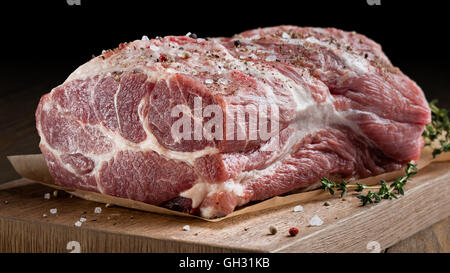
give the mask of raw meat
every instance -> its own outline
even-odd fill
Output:
[[[357,179],[399,169],[408,161],[418,159],[423,144],[421,136],[425,124],[430,123],[430,112],[422,90],[389,61],[378,44],[360,34],[333,29],[281,26],[248,31],[230,38],[196,39],[185,36],[170,36],[151,40],[147,38],[124,44],[113,50],[106,51],[75,70],[64,83],[42,97],[36,113],[37,128],[41,138],[40,146],[55,182],[64,186],[122,197],[209,217],[220,217],[251,201],[260,200],[295,190],[306,190],[316,187],[322,176]],[[182,117],[192,118],[180,131],[178,126]],[[173,115],[173,109],[184,104],[183,112]],[[220,110],[223,116],[216,120],[219,112],[207,113],[206,109]],[[208,128],[207,123],[217,124]]]

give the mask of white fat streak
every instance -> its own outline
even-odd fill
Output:
[[[192,199],[192,207],[194,208],[198,207],[205,198],[219,192],[227,192],[232,193],[237,196],[244,196],[244,188],[242,184],[240,184],[238,180],[234,179],[230,179],[222,183],[216,183],[200,182],[196,183],[193,187],[181,193],[180,196]]]
[[[365,74],[370,72],[370,67],[371,67],[369,63],[366,59],[361,57],[361,56],[349,53],[344,50],[341,50],[338,55],[339,57],[340,55],[342,59],[347,67],[351,68],[351,70],[355,71],[360,74]],[[317,40],[315,37],[311,36],[304,40],[305,41],[325,47],[330,48],[329,44],[325,42]],[[292,44],[292,40],[296,44],[300,43],[298,42],[300,41],[304,42],[303,41],[298,39],[290,39]]]
[[[61,158],[62,152],[54,149],[49,145],[42,132],[41,123],[38,118],[37,126],[37,130],[40,136],[40,145],[44,146],[48,149],[50,153],[52,153],[59,165],[64,166],[66,170],[70,172],[75,175],[76,175],[76,171],[68,164],[63,163]],[[54,100],[47,100],[42,107],[42,111],[49,111],[54,105]],[[98,181],[98,174],[96,173],[95,175],[97,183],[97,188],[100,192],[104,192],[100,189]],[[58,112],[63,112],[63,110],[57,103],[56,106]],[[97,155],[92,154],[90,157],[94,157],[94,162],[98,162]],[[55,88],[47,95],[51,98]],[[97,83],[92,87],[94,91]],[[83,126],[89,126],[84,124],[83,124],[79,123]],[[99,165],[94,168],[99,169]],[[84,177],[77,175],[82,179]],[[92,187],[93,190],[96,190],[96,188]],[[73,153],[81,152],[77,151]],[[104,127],[99,127],[102,128]]]
[[[175,159],[194,165],[195,160],[200,157],[210,154],[219,152],[216,148],[207,147],[205,149],[193,152],[178,152],[169,150],[161,146],[149,129],[148,124],[148,117],[143,117],[141,110],[145,103],[145,99],[142,99],[139,104],[138,109],[138,113],[140,120],[143,125],[144,130],[147,135],[146,140],[137,144],[129,141],[122,137],[120,133],[111,131],[102,125],[98,124],[93,126],[91,125],[78,122],[82,127],[92,127],[100,132],[101,135],[109,138],[112,146],[110,153],[97,154],[75,150],[71,153],[80,153],[94,161],[94,168],[91,173],[96,176],[98,190],[103,193],[104,189],[100,186],[98,174],[104,163],[108,162],[117,156],[120,151],[134,151],[138,152],[153,151],[169,159]],[[73,174],[83,178],[83,175],[77,175],[75,170],[68,164],[64,164],[61,159],[63,152],[53,149],[48,143],[42,132],[40,121],[37,124],[37,129],[41,138],[40,143],[48,149],[50,153],[52,153],[60,165]],[[41,111],[46,111],[50,110],[54,102],[53,100],[49,100],[44,103]],[[120,85],[114,97],[114,102],[117,120],[119,121],[117,109],[117,95],[120,89]],[[57,105],[56,105],[59,112],[64,111]],[[51,95],[54,89],[53,89],[50,94]]]
[[[190,189],[186,191],[181,193],[180,196],[192,199],[192,207],[198,207],[204,199],[216,193],[225,192],[231,193],[236,196],[244,196],[244,186],[238,182],[235,178],[221,183],[215,183],[201,182],[196,184]],[[200,207],[200,214],[204,217],[210,218],[216,216],[218,212],[211,206],[205,207]]]
[[[210,206],[206,207],[201,207],[200,210],[200,215],[203,217],[208,218],[212,218],[216,216],[220,216],[222,215],[217,215],[217,211],[215,210],[213,206]]]
[[[74,80],[83,80],[96,75],[100,75],[104,74],[105,75],[114,71],[118,70],[118,67],[114,66],[113,67],[109,61],[101,61],[99,57],[97,57],[86,63],[80,66],[73,72],[68,77],[65,82],[68,82]]]
[[[157,70],[149,70],[143,63],[138,61],[140,55],[131,51],[133,47],[132,45],[122,50],[127,50],[127,59],[122,61],[116,60],[120,54],[115,54],[105,61],[98,57],[81,66],[70,75],[66,81],[81,80],[98,75],[107,75],[112,72],[134,69],[139,69],[148,76],[148,81],[169,80],[177,71],[171,69],[170,73],[158,63],[152,64]],[[120,136],[119,134],[112,132],[105,128],[101,131],[111,138],[116,150],[132,150],[149,151],[151,150],[170,159],[174,159],[183,161],[194,166],[194,161],[199,157],[218,152],[218,148],[208,147],[202,150],[191,152],[178,152],[167,149],[160,145],[148,126],[148,122],[144,122],[144,118],[141,114],[141,111],[138,111],[142,123],[147,136],[146,140],[137,144],[130,142]],[[154,56],[158,56],[158,52],[161,48],[153,44],[155,41],[143,41],[139,40],[132,43],[138,48],[145,47],[150,44],[150,49],[155,51],[150,53]],[[169,55],[178,50],[175,45],[171,47],[164,48],[164,52]],[[119,123],[117,107],[117,95],[120,90],[120,86],[114,96],[114,103],[117,119]],[[199,54],[191,54],[190,59],[199,58]],[[139,63],[139,65],[127,66],[131,63]],[[143,106],[143,101],[140,101],[139,109]],[[96,166],[102,165],[98,162],[96,162]],[[116,152],[110,156],[115,156]],[[98,129],[102,126],[96,127]]]
[[[368,61],[360,56],[346,52],[345,50],[341,50],[337,55],[341,57],[346,66],[350,68],[360,74],[365,74],[370,72],[371,66]],[[328,48],[328,49],[339,50],[332,44],[327,43],[329,42],[324,42],[319,40],[315,37],[311,36],[305,39],[300,39],[292,38],[288,35],[283,35],[286,33],[283,33],[282,37],[279,38],[288,44],[304,46],[306,42]],[[249,37],[245,39],[240,39],[243,41],[249,42],[260,39],[259,35],[254,35],[256,36]]]
[[[114,95],[114,105],[116,117],[119,129],[120,131],[121,129],[121,125],[118,112],[117,105],[117,98],[119,93],[121,89],[121,83],[119,83],[116,93]]]
[[[120,50],[104,60],[100,56],[92,59],[88,62],[80,66],[67,78],[65,82],[76,80],[82,80],[99,75],[107,75],[110,73],[120,71],[128,71],[134,69],[139,69],[145,73],[149,72],[146,66],[148,58],[144,61],[140,48],[144,48],[147,53],[152,55],[154,60],[160,56],[160,48],[155,45],[155,40],[136,40],[131,44]],[[150,63],[158,72],[159,76],[165,77],[165,70],[160,63]],[[146,75],[155,74],[156,71],[152,71]],[[150,78],[154,78],[154,75],[150,75]],[[150,46],[149,50],[145,47]],[[135,46],[137,50],[133,50]]]
[[[207,147],[202,150],[190,152],[180,152],[167,149],[160,145],[156,138],[152,133],[149,127],[148,118],[143,116],[141,109],[144,105],[144,100],[141,100],[138,109],[138,113],[141,124],[144,124],[143,128],[147,136],[146,140],[138,144],[138,149],[143,150],[149,150],[154,151],[161,155],[165,156],[166,158],[179,160],[187,163],[192,166],[197,158],[210,154],[219,153],[218,149],[213,147]]]
[[[343,125],[349,127],[355,132],[360,133],[360,130],[355,123],[352,122],[345,118],[345,116],[352,113],[352,111],[343,112],[339,112],[335,109],[331,98],[328,96],[326,102],[318,105],[313,105],[311,104],[299,111],[297,113],[295,121],[290,124],[288,128],[294,128],[295,130],[293,134],[289,137],[284,146],[280,148],[279,152],[274,154],[267,162],[274,162],[266,168],[259,170],[255,169],[247,172],[243,172],[238,179],[242,183],[247,180],[255,179],[265,175],[270,175],[276,172],[277,168],[281,165],[282,160],[290,157],[290,154],[294,146],[302,139],[306,136],[327,128],[332,125]]]
[[[227,190],[234,193],[244,191],[245,187],[245,182],[260,178],[264,176],[272,176],[282,164],[282,161],[289,158],[294,145],[306,136],[312,134],[330,126],[332,124],[339,124],[347,126],[353,129],[354,131],[359,132],[359,128],[353,123],[344,117],[350,112],[337,112],[333,104],[331,97],[328,96],[326,101],[319,105],[311,103],[303,103],[301,107],[297,107],[297,112],[296,119],[289,126],[295,128],[295,132],[290,136],[285,145],[266,162],[268,165],[266,168],[258,170],[256,169],[242,173],[234,179],[227,181],[228,185],[234,186],[233,190]],[[193,207],[200,205],[201,201],[208,195],[224,190],[219,187],[215,187],[205,183],[200,183],[189,190],[181,194],[181,196],[193,199]],[[200,212],[203,217],[213,217],[218,215],[213,206],[208,207],[201,207]],[[317,187],[321,183],[315,183],[308,188],[312,189]],[[243,205],[247,200],[241,199],[238,205]],[[293,171],[296,170],[292,165]],[[234,181],[234,184],[229,182]],[[288,165],[283,167],[290,167]]]
[[[64,166],[65,169],[75,175],[81,177],[79,178],[83,179],[83,176],[81,176],[77,175],[75,170],[68,164],[64,164],[61,159],[61,154],[63,154],[62,152],[55,150],[48,144],[44,138],[45,137],[41,137],[41,139],[40,144],[44,146],[48,149],[50,153],[52,153],[56,160],[59,165]],[[98,189],[96,187],[90,186],[94,191]],[[40,124],[39,126],[38,131],[41,132],[40,129],[41,131]]]

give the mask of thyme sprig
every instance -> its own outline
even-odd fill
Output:
[[[365,190],[368,190],[367,194],[361,194],[356,197],[361,200],[363,206],[369,203],[377,203],[384,199],[394,199],[398,198],[398,195],[404,195],[404,186],[410,178],[413,175],[417,174],[417,165],[409,161],[405,169],[405,174],[395,179],[394,182],[389,185],[386,181],[382,180],[380,185],[373,186],[369,186],[359,183],[353,184],[349,184],[343,179],[339,184],[327,178],[323,177],[321,180],[322,186],[320,187],[326,191],[329,191],[331,195],[334,195],[336,191],[340,191],[342,198],[349,190],[353,190],[357,192],[361,192]]]
[[[429,103],[431,111],[431,123],[426,125],[424,131],[422,135],[424,139],[424,146],[431,146],[435,141],[439,141],[440,147],[434,147],[432,154],[434,158],[439,154],[450,151],[450,124],[449,111],[446,109],[441,109],[436,106],[437,100],[434,100]]]

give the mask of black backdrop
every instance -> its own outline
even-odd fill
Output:
[[[169,35],[183,35],[191,31],[201,37],[214,36],[228,36],[252,28],[285,24],[304,26],[334,27],[346,30],[353,30],[366,35],[381,44],[385,52],[394,64],[399,67],[422,87],[429,99],[438,98],[443,106],[450,107],[450,72],[447,36],[449,35],[448,24],[450,15],[443,5],[446,1],[407,1],[381,0],[381,5],[369,5],[368,2],[378,2],[373,0],[291,1],[278,0],[272,1],[181,1],[156,0],[140,1],[127,0],[117,1],[106,1],[80,0],[80,5],[71,6],[66,2],[77,2],[77,0],[63,0],[47,2],[40,0],[33,1],[9,1],[1,4],[1,63],[2,91],[12,92],[4,86],[12,86],[19,88],[41,81],[46,89],[61,83],[77,67],[90,59],[93,54],[98,55],[102,50],[115,47],[121,42],[130,41],[141,38],[144,34],[150,37]],[[35,91],[45,93],[50,90],[45,90]]]

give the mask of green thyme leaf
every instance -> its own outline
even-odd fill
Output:
[[[366,187],[367,189],[367,186],[363,184],[357,183],[356,182],[357,188],[354,190],[358,192],[362,192]]]
[[[357,198],[361,200],[363,206],[370,203],[377,203],[384,199],[398,199],[397,193],[398,194],[404,195],[404,186],[406,182],[410,180],[411,176],[417,174],[417,165],[411,162],[408,162],[405,169],[405,174],[395,179],[390,186],[386,181],[382,180],[380,181],[380,185],[376,186],[367,186],[363,184],[359,183],[349,185],[345,180],[338,184],[331,180],[325,177],[321,179],[322,184],[321,188],[330,192],[333,196],[336,190],[341,192],[341,198],[347,193],[349,189],[353,189],[357,192],[361,192],[367,189],[378,189],[377,192],[370,190],[365,195],[363,194],[358,195]]]
[[[442,109],[437,107],[437,101],[433,99],[429,104],[431,111],[431,123],[426,125],[424,131],[422,135],[424,139],[424,146],[431,146],[434,141],[439,140],[440,147],[435,147],[432,152],[433,158],[442,153],[450,151],[450,124],[449,111],[446,109]]]

